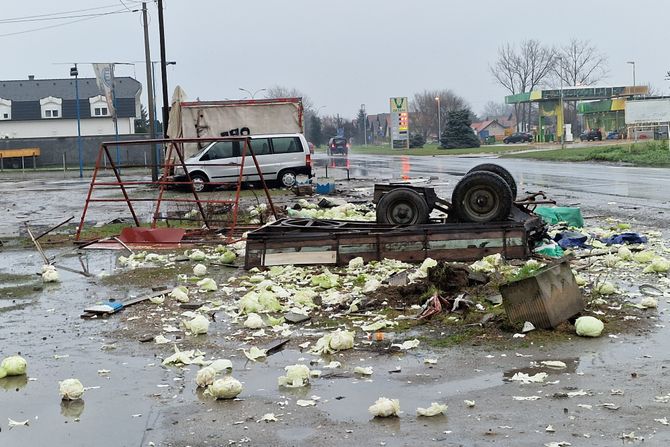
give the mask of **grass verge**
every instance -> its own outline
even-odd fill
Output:
[[[551,161],[582,162],[590,161],[597,162],[627,163],[638,166],[670,167],[670,152],[667,142],[658,141],[639,144],[621,144],[608,146],[560,149],[512,154],[503,154],[503,158],[518,158]]]

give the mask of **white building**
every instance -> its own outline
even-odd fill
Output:
[[[36,79],[30,75],[28,80],[18,80],[0,81],[0,138],[64,137],[77,135],[77,105],[74,79]],[[98,89],[95,78],[78,78],[81,131],[82,136],[95,135],[115,135],[115,127],[103,93]],[[137,80],[129,77],[121,77],[114,80],[115,99],[119,134],[135,134],[134,120],[141,116],[141,105],[140,101],[141,85]]]

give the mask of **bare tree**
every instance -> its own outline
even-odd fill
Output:
[[[488,101],[481,112],[481,116],[485,119],[493,119],[502,117],[506,118],[515,111],[512,105],[493,101]]]
[[[498,57],[495,63],[488,68],[495,80],[507,90],[511,95],[530,91],[542,84],[551,72],[555,62],[554,56],[555,52],[553,48],[544,46],[537,40],[529,39],[521,42],[518,47],[508,43],[498,48]],[[521,105],[515,104],[514,109],[517,122],[523,125],[530,122],[532,110],[530,104]]]
[[[579,40],[573,38],[568,44],[560,48],[556,54],[556,68],[554,74],[563,85],[573,86],[586,85],[593,85],[608,77],[608,70],[607,66],[608,62],[607,56],[601,52],[587,40]]]
[[[413,133],[419,133],[426,138],[431,134],[438,135],[438,102],[439,106],[440,121],[443,127],[446,122],[447,115],[451,111],[461,109],[468,108],[467,101],[447,88],[443,90],[425,90],[414,95],[409,104],[410,108],[410,128]],[[439,97],[439,102],[435,99]]]
[[[314,109],[314,104],[310,97],[306,94],[299,90],[295,88],[289,88],[282,86],[276,85],[269,88],[265,90],[265,96],[268,98],[302,98],[303,105],[305,112],[310,111]]]

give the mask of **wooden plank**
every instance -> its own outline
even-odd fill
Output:
[[[281,265],[292,265],[319,264],[336,264],[337,251],[325,251],[321,252],[306,252],[284,253],[265,254],[264,266]]]
[[[40,156],[41,153],[40,148],[24,148],[20,149],[0,149],[0,157],[5,158],[25,157]]]

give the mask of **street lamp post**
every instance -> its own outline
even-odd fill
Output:
[[[437,134],[437,138],[438,142],[440,142],[441,134],[441,123],[440,102],[440,97],[436,95],[435,99],[437,103],[437,117],[438,121]]]
[[[252,100],[255,99],[255,95],[261,92],[266,91],[266,89],[264,88],[257,90],[253,93],[250,93],[252,92],[248,90],[243,88],[238,88],[239,90],[244,92],[248,94]]]
[[[70,70],[70,75],[75,77],[75,84],[76,104],[77,126],[77,140],[79,163],[79,177],[83,179],[83,152],[81,134],[81,116],[79,99],[78,76],[78,71],[77,64],[73,64],[75,65]]]
[[[365,104],[361,104],[361,109],[363,112],[363,124],[362,122],[364,133],[364,146],[367,146],[367,121],[366,108]]]
[[[632,69],[633,87],[637,86],[636,85],[636,76],[635,61],[627,61],[627,65],[628,64],[632,65]]]

